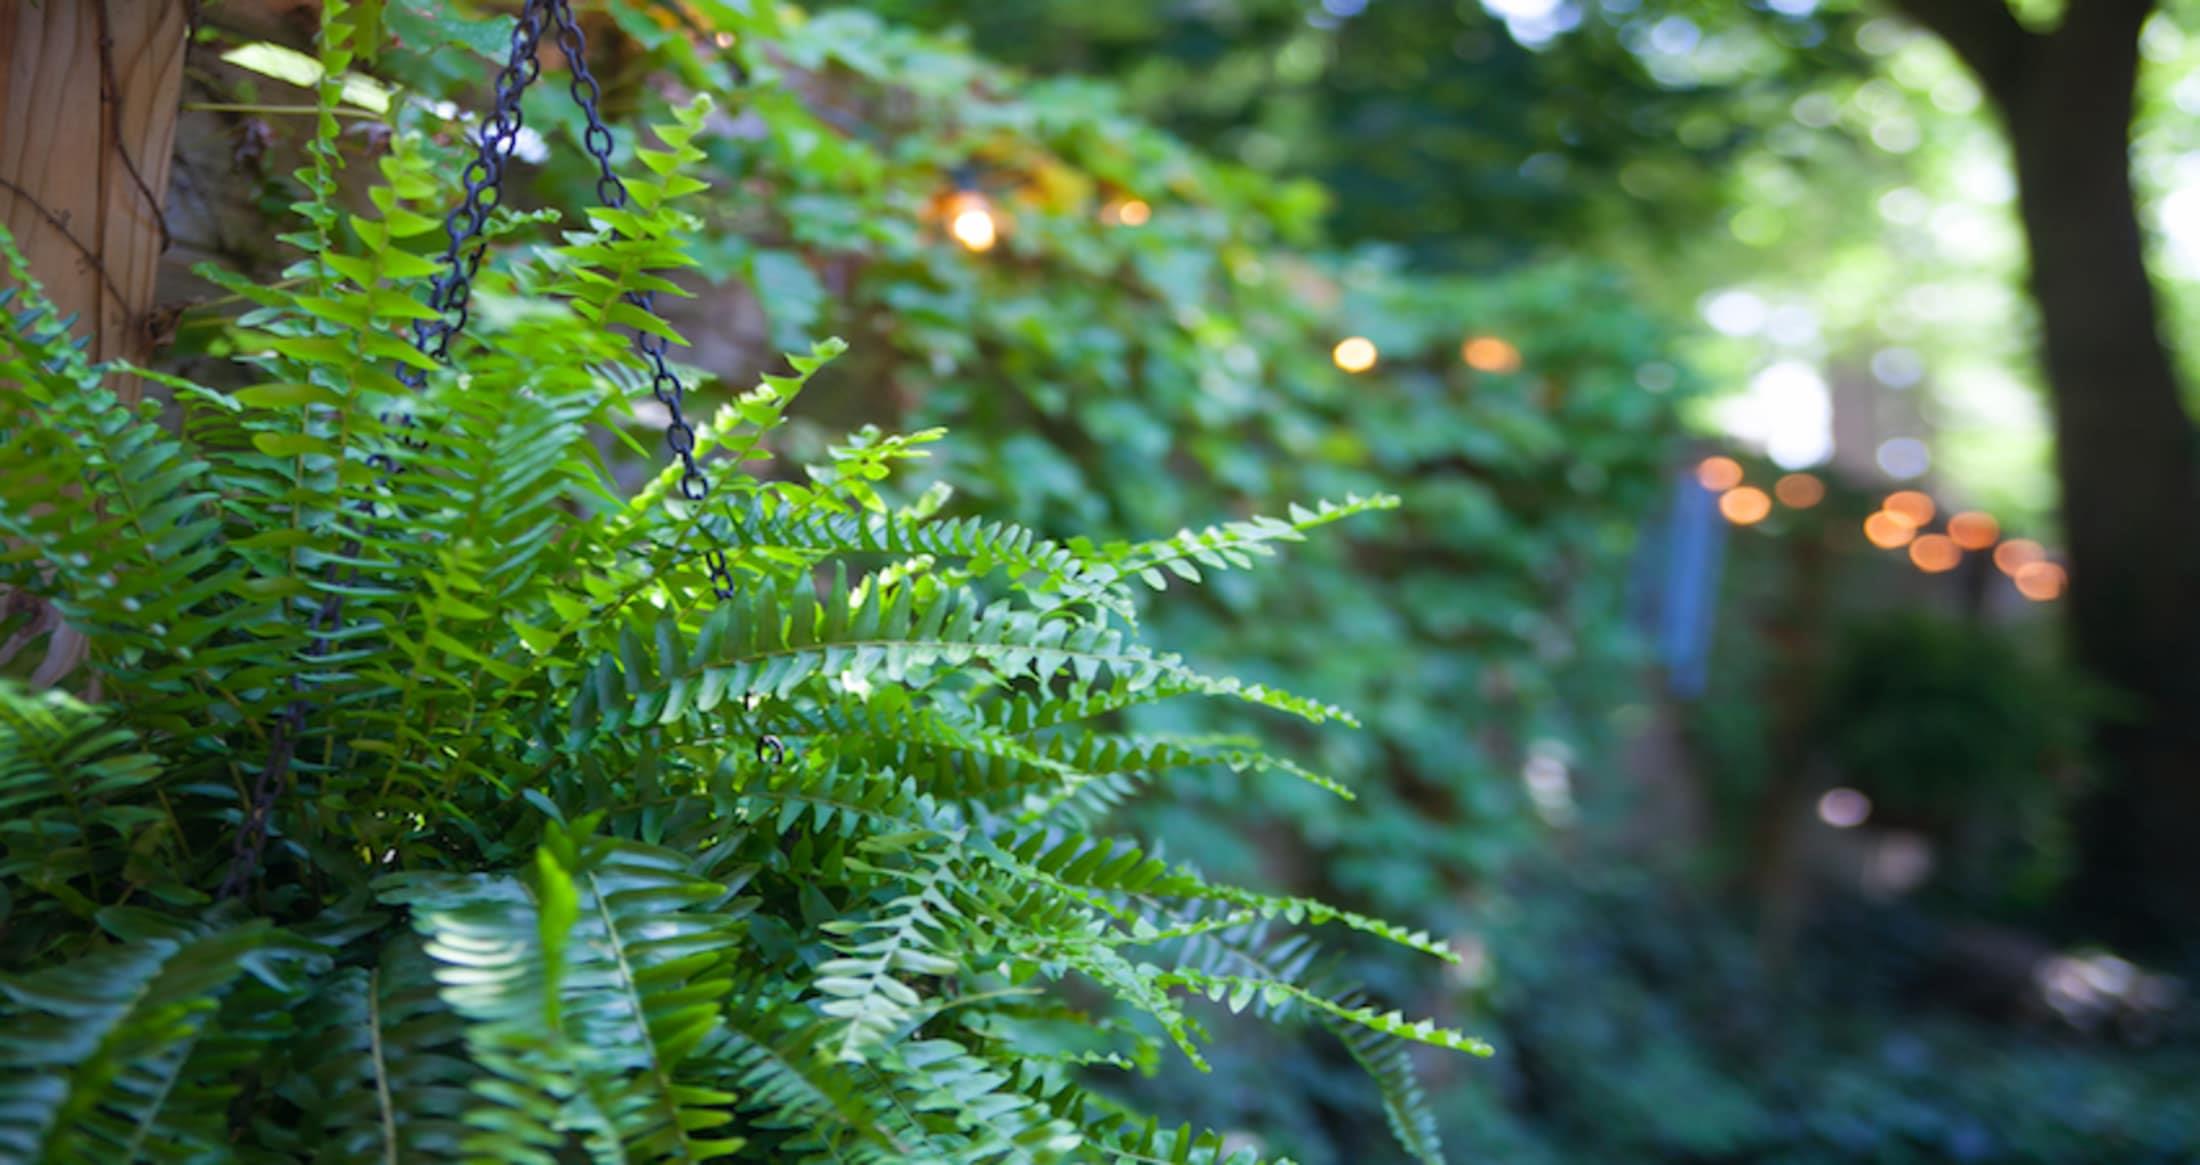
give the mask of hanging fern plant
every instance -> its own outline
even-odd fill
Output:
[[[887,504],[873,485],[938,435],[857,435],[799,481],[743,473],[833,345],[805,354],[693,430],[692,458],[625,492],[591,441],[650,389],[628,370],[630,331],[676,341],[644,308],[680,266],[703,101],[660,128],[624,203],[569,225],[560,242],[502,247],[471,276],[473,326],[447,337],[413,289],[438,272],[441,183],[411,137],[394,138],[366,213],[340,210],[335,101],[359,34],[345,4],[325,9],[320,130],[301,180],[299,259],[276,286],[224,278],[255,306],[233,329],[256,384],[226,393],[166,377],[182,416],[119,403],[52,315],[14,246],[0,324],[0,587],[48,602],[90,645],[85,700],[0,679],[0,1159],[32,1161],[889,1161],[1220,1160],[1220,1136],[1162,1127],[1107,1100],[1105,1076],[1174,1047],[1198,1063],[1204,1035],[1188,997],[1331,1027],[1373,1072],[1401,1140],[1421,1160],[1440,1154],[1404,1046],[1481,1050],[1471,1038],[1383,1011],[1327,976],[1302,926],[1334,924],[1444,958],[1428,937],[1318,903],[1214,884],[1123,839],[1089,832],[1097,809],[1182,766],[1221,765],[1341,788],[1243,740],[1131,738],[1108,729],[1114,712],[1167,699],[1233,700],[1319,723],[1351,717],[1319,702],[1201,672],[1136,638],[1133,582],[1237,565],[1382,497],[1107,551]],[[445,363],[398,337],[416,322],[451,349]]]

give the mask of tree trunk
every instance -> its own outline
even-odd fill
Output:
[[[2041,314],[2044,359],[2054,402],[2064,523],[2072,568],[2071,617],[2080,663],[2133,702],[2127,712],[2108,721],[2100,739],[2110,778],[2083,827],[2086,906],[2169,938],[2200,920],[2200,458],[2170,358],[2160,336],[2154,292],[2146,270],[2128,157],[2137,62],[2136,30],[2072,19],[2048,41],[2002,104],[2015,155],[2022,215],[2031,258],[2031,287]]]
[[[0,201],[0,217],[63,316],[73,315],[94,359],[143,358],[152,344],[156,269],[167,240],[161,213],[169,175],[187,43],[186,0],[0,0]],[[59,626],[33,679],[42,685],[57,682],[82,659],[82,642],[74,631]],[[111,386],[126,400],[135,400],[140,386],[134,378],[117,378]]]
[[[2141,33],[2153,0],[2087,0],[2067,5],[2061,25],[2048,34],[2027,31],[2000,0],[1898,0],[1899,6],[1948,42],[1979,77],[2001,116],[2011,141],[2047,378],[2054,408],[2063,515],[2071,568],[2070,616],[2079,662],[2126,702],[2098,734],[2106,780],[2081,822],[2080,904],[2103,937],[2159,945],[2200,944],[2200,529],[2200,458],[2169,353],[2160,336],[2154,292],[2145,264],[2128,156]]]

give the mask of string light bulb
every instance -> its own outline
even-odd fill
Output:
[[[957,193],[949,199],[945,209],[950,235],[967,250],[977,253],[989,251],[998,243],[999,223],[990,202],[983,194],[968,189]]]
[[[1915,537],[1916,527],[1904,519],[1896,517],[1884,511],[1876,511],[1863,522],[1864,535],[1872,545],[1881,549],[1895,549],[1906,545]]]
[[[1522,365],[1522,357],[1518,348],[1506,340],[1492,336],[1479,336],[1468,339],[1462,346],[1462,361],[1477,371],[1495,374],[1503,374],[1518,371]]]
[[[1779,478],[1775,484],[1774,493],[1781,503],[1795,509],[1809,509],[1820,503],[1825,496],[1826,487],[1818,477],[1807,473],[1790,473]]]
[[[1921,528],[1931,521],[1936,512],[1935,504],[1929,495],[1917,490],[1902,490],[1889,495],[1882,504],[1882,510],[1897,520],[1905,522],[1914,528]]]
[[[1379,357],[1378,350],[1372,341],[1364,337],[1354,336],[1344,339],[1335,345],[1332,354],[1333,361],[1338,368],[1348,373],[1356,374],[1366,372],[1375,366]]]
[[[1961,563],[1962,551],[1956,542],[1947,535],[1934,533],[1919,536],[1910,544],[1908,551],[1910,559],[1920,571],[1931,574],[1945,573],[1954,569]]]
[[[2006,540],[1996,547],[1993,556],[1995,566],[2013,578],[2027,565],[2042,560],[2045,556],[2044,548],[2037,542],[2029,539],[2018,538]]]
[[[2063,567],[2054,562],[2041,559],[2024,564],[2013,575],[2014,585],[2023,597],[2034,602],[2047,602],[2061,597],[2067,586],[2067,575]]]
[[[1730,522],[1738,526],[1753,525],[1763,520],[1770,514],[1772,507],[1771,498],[1762,490],[1755,487],[1742,486],[1727,491],[1719,497],[1719,507],[1722,515]]]
[[[1741,484],[1744,478],[1744,469],[1734,458],[1723,456],[1711,456],[1702,460],[1696,468],[1696,476],[1700,485],[1708,491],[1720,494]]]
[[[1974,551],[1983,550],[1994,545],[2000,534],[1998,521],[1988,514],[1978,511],[1964,511],[1951,516],[1947,524],[1947,531],[1952,540],[1962,549]]]

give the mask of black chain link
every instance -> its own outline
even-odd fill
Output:
[[[628,190],[610,163],[616,139],[600,115],[601,91],[587,64],[585,36],[569,0],[526,0],[511,33],[508,60],[496,79],[494,106],[479,130],[476,155],[461,172],[464,200],[445,217],[444,273],[432,283],[427,303],[438,316],[412,324],[416,349],[439,362],[448,360],[451,340],[469,323],[472,283],[488,250],[482,233],[502,196],[502,184],[524,125],[522,97],[541,71],[539,52],[543,33],[551,22],[571,75],[569,91],[587,119],[582,144],[599,165],[596,192],[603,205],[617,210],[629,202]],[[296,676],[289,681],[293,696],[270,730],[268,759],[257,778],[235,836],[230,865],[216,897],[231,899],[248,887],[264,853],[275,808],[305,732],[310,705]],[[711,486],[696,456],[697,434],[684,415],[685,386],[666,358],[667,340],[645,329],[635,329],[633,345],[650,371],[652,395],[668,409],[667,444],[682,466],[679,495],[693,504],[707,499]],[[342,591],[332,589],[309,620],[313,656],[325,655],[332,632],[341,619]],[[704,556],[713,593],[722,600],[735,594],[724,548],[712,545]],[[365,460],[383,479],[404,469],[390,453],[377,451]],[[784,745],[767,735],[757,742],[758,759],[775,765],[784,761]],[[426,383],[423,371],[405,364],[396,375],[407,388],[418,389]],[[410,412],[399,410],[381,415],[384,423],[409,431],[416,423]],[[647,292],[627,293],[626,301],[654,316],[655,295]],[[400,432],[395,436],[399,445],[418,451],[426,445]],[[362,501],[356,509],[367,518],[376,512],[372,501]],[[356,540],[340,557],[357,558]]]
[[[627,188],[614,169],[610,157],[615,139],[600,115],[601,90],[588,65],[585,35],[574,14],[570,0],[550,0],[557,26],[558,44],[570,71],[569,93],[586,118],[582,144],[598,165],[596,193],[603,206],[616,210],[625,207],[629,200]],[[682,497],[691,503],[701,503],[710,493],[710,484],[695,455],[698,435],[683,413],[685,387],[666,359],[667,341],[662,335],[637,327],[632,343],[650,371],[652,395],[668,410],[666,445],[683,466],[678,488]],[[713,593],[720,599],[733,597],[734,589],[726,554],[715,544],[704,555]],[[655,317],[655,292],[629,292],[624,299],[644,313]]]
[[[527,88],[540,74],[539,47],[550,9],[549,0],[528,0],[521,10],[510,37],[510,54],[496,81],[494,106],[479,130],[477,154],[461,172],[464,200],[446,216],[444,227],[447,243],[442,259],[445,271],[434,283],[427,302],[439,317],[414,322],[414,342],[419,349],[439,362],[448,359],[450,339],[464,329],[469,320],[472,282],[488,249],[482,235],[491,214],[501,200],[501,185],[524,126],[522,99]],[[420,388],[425,379],[420,370],[408,367],[400,371],[400,378],[410,388]]]

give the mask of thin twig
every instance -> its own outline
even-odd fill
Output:
[[[112,55],[113,44],[107,0],[98,0],[94,10],[99,34],[97,43],[101,68],[101,101],[113,153],[119,158],[154,216],[161,241],[161,250],[166,252],[171,242],[171,235],[165,218],[161,197],[151,189],[131,157],[123,140],[118,89]]]
[[[27,190],[9,179],[0,176],[0,187],[22,200],[36,211],[59,233],[80,252],[86,261],[98,274],[104,287],[119,302],[126,302],[119,288],[113,281],[99,255],[70,231],[67,219],[55,213]]]

